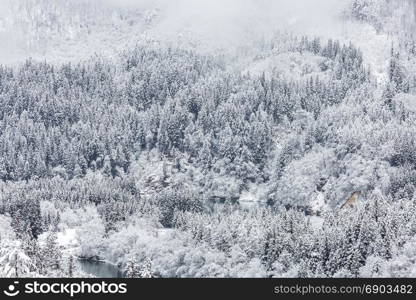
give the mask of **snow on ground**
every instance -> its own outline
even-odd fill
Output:
[[[309,218],[312,228],[314,228],[316,230],[321,229],[323,226],[324,220],[325,219],[319,216],[310,216]]]
[[[264,72],[267,77],[271,77],[271,75],[279,75],[287,79],[298,80],[306,76],[311,76],[315,77],[319,75],[320,79],[324,76],[325,72],[322,71],[319,65],[326,60],[325,58],[308,53],[287,52],[275,55],[262,59],[255,60],[250,66],[243,71],[243,74],[249,73],[253,75],[260,75]]]
[[[73,255],[77,253],[80,246],[77,234],[77,229],[75,228],[68,228],[56,233],[57,234],[57,239],[56,241],[59,247],[65,256],[66,255]],[[38,238],[39,243],[42,247],[45,243],[49,232],[43,232]]]
[[[162,238],[164,238],[168,236],[174,232],[175,231],[174,229],[166,228],[162,228],[157,230],[157,237]]]
[[[313,229],[318,230],[322,228],[323,227],[324,219],[321,215],[323,213],[330,210],[330,209],[329,205],[325,202],[325,198],[324,193],[320,192],[316,195],[316,196],[314,200],[310,202],[312,212],[317,215],[313,215],[309,216],[309,220]]]
[[[79,246],[79,242],[77,238],[77,230],[75,229],[68,229],[70,228],[66,229],[62,232],[58,232],[57,235],[57,242],[59,246],[65,249],[69,249],[78,247]]]
[[[321,213],[330,210],[330,208],[326,202],[325,201],[325,197],[323,193],[321,192],[317,194],[314,200],[310,202],[310,204],[312,212],[317,213]]]

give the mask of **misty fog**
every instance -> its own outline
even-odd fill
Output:
[[[83,50],[85,56],[100,52],[102,48],[112,48],[145,36],[175,43],[184,39],[197,41],[200,47],[227,49],[246,44],[256,38],[267,36],[277,31],[290,31],[319,36],[330,36],[339,35],[343,26],[339,16],[346,0],[215,0],[203,1],[181,0],[174,1],[164,0],[75,0],[70,3],[60,0],[52,2],[43,0],[0,0],[0,52],[3,62],[18,61],[29,54],[33,56],[37,50],[43,59],[53,56],[63,56],[56,47],[77,49],[76,44],[85,45],[89,50]],[[139,25],[128,28],[122,33],[115,32],[114,36],[108,36],[100,32],[108,22],[114,22],[114,15],[122,16],[114,28],[123,28],[128,25],[123,23],[123,15],[128,11],[133,21],[138,20],[150,12],[155,16],[150,26]],[[85,27],[91,28],[94,24],[96,28],[89,29],[87,37],[80,31]],[[100,13],[102,18],[94,17],[94,13]],[[22,7],[26,7],[26,11],[22,12]],[[136,15],[131,16],[132,10]],[[54,35],[54,30],[59,33]]]

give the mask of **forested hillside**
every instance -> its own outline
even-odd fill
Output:
[[[146,38],[112,56],[97,55],[84,60],[60,63],[28,59],[17,65],[0,66],[0,276],[13,277],[47,276],[54,277],[90,276],[73,261],[80,259],[105,260],[115,264],[129,277],[410,277],[415,275],[416,211],[416,78],[413,71],[416,54],[411,22],[394,23],[388,12],[409,14],[413,1],[399,5],[396,1],[355,0],[349,2],[340,18],[372,26],[381,33],[393,36],[384,82],[376,76],[359,47],[341,38],[328,39],[278,31],[269,37],[254,41],[246,54],[227,52],[221,55]],[[80,20],[59,23],[65,28],[86,23]],[[47,25],[35,17],[28,17],[37,29]],[[152,16],[148,15],[140,26],[150,26]]]

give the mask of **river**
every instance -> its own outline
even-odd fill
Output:
[[[77,268],[85,273],[93,275],[94,277],[101,278],[123,278],[123,273],[116,265],[106,262],[88,260],[82,259],[77,259],[76,262]]]

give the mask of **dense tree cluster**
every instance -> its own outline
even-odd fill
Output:
[[[189,52],[171,49],[158,51],[140,47],[122,57],[121,67],[96,59],[86,64],[74,65],[69,64],[61,67],[29,61],[16,70],[2,67],[0,71],[0,141],[2,156],[0,163],[0,176],[2,180],[25,180],[59,175],[69,179],[84,176],[88,170],[103,170],[107,175],[116,176],[128,171],[130,165],[142,151],[156,148],[165,155],[171,156],[175,153],[187,153],[208,171],[220,160],[226,161],[229,171],[246,180],[252,176],[260,177],[272,145],[272,130],[285,117],[292,119],[295,112],[300,109],[312,112],[316,118],[325,107],[342,102],[349,92],[370,78],[363,67],[361,53],[352,46],[342,46],[332,41],[321,47],[319,40],[308,41],[305,37],[299,44],[299,51],[310,51],[328,58],[324,67],[332,69],[330,81],[311,77],[305,82],[292,82],[282,79],[274,78],[239,76],[224,70],[224,65],[210,57],[202,57]]]
[[[203,56],[190,51],[146,45],[127,51],[113,61],[95,58],[83,63],[58,66],[29,60],[18,68],[0,67],[0,215],[9,218],[14,237],[7,230],[7,248],[0,231],[0,258],[8,267],[0,274],[58,276],[77,273],[72,252],[63,258],[59,244],[68,230],[75,230],[79,236],[75,255],[85,258],[106,258],[119,264],[129,277],[252,276],[358,276],[369,273],[368,264],[391,264],[415,234],[416,136],[413,115],[397,98],[403,94],[410,95],[412,86],[398,50],[392,50],[387,84],[382,94],[364,65],[362,52],[352,45],[341,45],[338,41],[290,37],[284,47],[273,41],[262,43],[262,59],[289,53],[301,58],[313,56],[318,62],[315,66],[302,65],[304,76],[294,79],[275,74],[240,72],[230,68],[222,57]],[[366,203],[354,209],[337,210],[353,192],[360,192]],[[247,211],[242,209],[244,200],[256,193],[259,208]],[[324,224],[318,227],[305,212],[309,214],[322,214]],[[315,199],[324,199],[319,208],[312,206]]]
[[[382,198],[374,198],[359,208],[330,212],[325,214],[322,226],[318,227],[307,217],[303,213],[294,210],[275,212],[262,209],[246,212],[228,207],[219,210],[213,214],[202,214],[182,213],[177,216],[177,226],[183,230],[190,233],[197,243],[203,243],[224,252],[229,253],[233,247],[237,246],[242,249],[248,258],[260,258],[265,267],[271,276],[318,277],[329,277],[338,276],[359,277],[368,259],[375,257],[385,260],[391,259],[397,249],[402,247],[416,232],[415,205],[414,201],[393,202]]]

